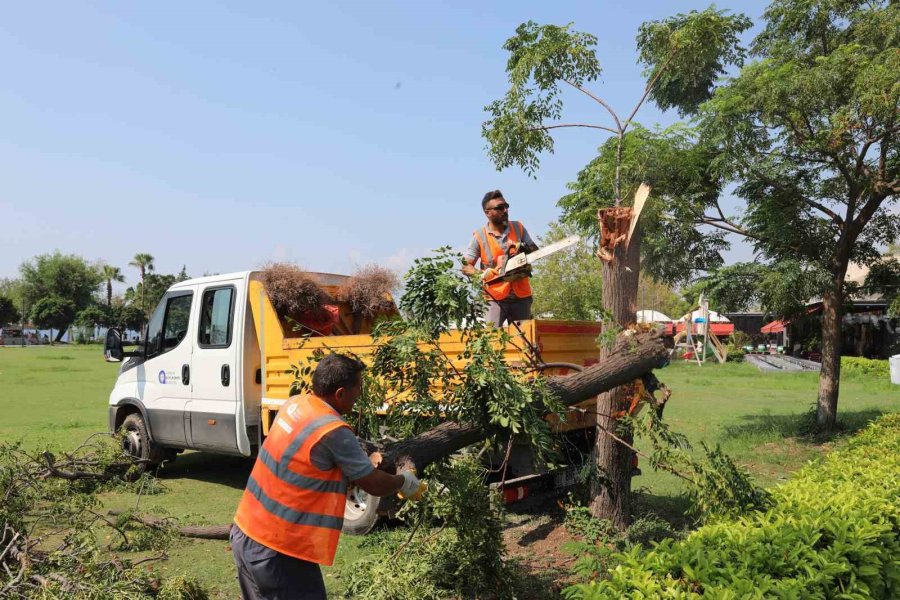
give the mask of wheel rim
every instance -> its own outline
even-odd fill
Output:
[[[123,450],[132,456],[138,458],[142,458],[142,446],[140,436],[137,430],[130,429],[125,432],[122,444]]]
[[[360,518],[366,511],[369,501],[369,495],[364,491],[356,486],[350,486],[347,494],[345,506],[345,518],[351,520]]]

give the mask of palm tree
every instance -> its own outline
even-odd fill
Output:
[[[108,308],[111,308],[112,289],[112,281],[120,282],[124,282],[125,279],[121,272],[120,268],[105,264],[101,266],[101,274],[107,283],[107,304]]]
[[[153,256],[147,253],[137,253],[134,258],[133,261],[129,263],[130,266],[134,266],[140,270],[141,280],[141,310],[142,314],[146,315],[144,304],[144,294],[146,273],[154,271]]]

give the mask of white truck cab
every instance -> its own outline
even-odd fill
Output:
[[[119,333],[112,329],[107,339],[106,359],[112,361],[127,359],[122,363],[116,383],[109,397],[109,428],[113,432],[125,427],[127,448],[151,466],[183,449],[195,449],[227,454],[250,456],[258,442],[261,388],[257,373],[260,367],[259,343],[249,313],[247,294],[251,271],[188,280],[174,285],[165,294],[149,319],[145,339],[136,352],[123,352]]]

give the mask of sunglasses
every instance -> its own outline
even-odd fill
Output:
[[[491,207],[489,207],[485,210],[498,210],[502,211],[507,210],[509,209],[509,205],[508,203],[504,203]]]

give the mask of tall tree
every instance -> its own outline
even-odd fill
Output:
[[[0,295],[4,296],[10,299],[18,311],[23,320],[27,319],[28,309],[26,302],[22,283],[20,279],[10,278],[0,278]]]
[[[124,295],[125,300],[132,303],[136,300],[146,301],[147,311],[142,311],[145,315],[151,312],[156,306],[168,288],[181,280],[178,275],[153,273],[147,273],[143,282],[139,282],[136,286],[127,288]]]
[[[58,316],[54,321],[54,328],[59,330],[57,341],[61,338],[76,313],[91,304],[102,280],[98,270],[77,255],[63,255],[57,250],[54,254],[41,255],[23,263],[20,267],[23,295],[29,306],[31,315],[52,313]],[[71,303],[71,310],[49,311],[47,304],[41,310],[37,310],[37,302],[44,299],[64,300]],[[58,308],[62,305],[57,301],[54,306]]]
[[[848,289],[845,280],[849,262],[870,265],[880,258],[879,246],[895,240],[900,232],[900,217],[890,211],[900,192],[900,159],[898,155],[900,88],[900,3],[868,0],[775,0],[763,14],[767,23],[752,45],[757,60],[717,90],[712,100],[703,107],[701,125],[706,140],[718,152],[713,166],[722,178],[737,185],[736,194],[747,202],[744,215],[723,220],[750,238],[768,267],[794,263],[822,282],[818,290],[823,301],[822,324],[822,363],[817,404],[817,423],[824,431],[835,427],[839,391],[842,317]]]
[[[106,306],[98,303],[88,306],[77,313],[74,320],[75,324],[85,329],[91,329],[91,338],[96,332],[97,327],[111,326],[114,322],[114,316],[111,306]]]
[[[113,324],[126,330],[132,330],[139,331],[143,323],[143,314],[141,310],[133,304],[123,302],[116,304],[114,303],[111,316],[111,320]]]
[[[142,287],[140,299],[140,307],[142,312],[146,316],[147,312],[144,300],[143,290],[146,286],[145,281],[147,273],[154,271],[154,257],[148,253],[137,253],[129,265],[138,268],[140,272]]]
[[[13,323],[18,322],[20,318],[20,313],[16,308],[13,300],[5,296],[0,295],[0,326]]]
[[[101,268],[101,275],[106,282],[107,290],[107,308],[112,309],[112,282],[124,282],[125,279],[121,272],[120,268],[106,264],[105,263]]]
[[[638,127],[634,117],[648,99],[663,109],[675,108],[683,115],[693,114],[711,95],[716,80],[729,65],[741,63],[743,55],[737,36],[751,25],[748,19],[712,9],[642,24],[636,41],[647,84],[629,113],[620,113],[587,85],[598,79],[602,69],[595,53],[596,37],[564,26],[523,23],[503,47],[509,52],[507,71],[510,87],[505,96],[486,107],[491,116],[482,128],[489,145],[489,155],[499,169],[515,165],[534,176],[542,151],[553,151],[552,129],[582,128],[613,136],[600,146],[600,155],[580,173],[571,195],[561,201],[566,217],[594,235],[600,235],[600,225],[594,218],[598,209],[606,209],[606,216],[621,216],[625,231],[611,230],[613,239],[626,232],[633,212],[625,206],[640,182],[652,182],[658,202],[644,212],[660,214],[666,210],[668,200],[679,199],[671,206],[703,209],[719,196],[714,183],[705,177],[708,156],[694,150],[689,136],[679,131],[653,133]],[[644,227],[653,237],[649,246],[658,266],[668,265],[667,279],[694,267],[687,258],[695,248],[697,257],[719,259],[716,250],[723,245],[721,237],[705,237],[693,228],[694,216],[687,220],[643,221],[627,243],[610,244],[601,265],[603,308],[620,327],[634,323]],[[592,491],[592,513],[623,528],[630,522],[630,451],[604,433],[618,427],[612,415],[623,408],[629,393],[625,387],[598,396],[597,475]],[[591,98],[605,121],[588,123],[561,121],[565,90]],[[665,239],[674,245],[663,251]],[[660,157],[667,153],[671,161]]]
[[[50,339],[53,340],[53,328],[58,330],[56,341],[60,341],[66,330],[72,323],[76,314],[76,305],[72,300],[58,296],[47,296],[36,301],[32,306],[30,318],[38,327],[50,329],[51,333]]]

